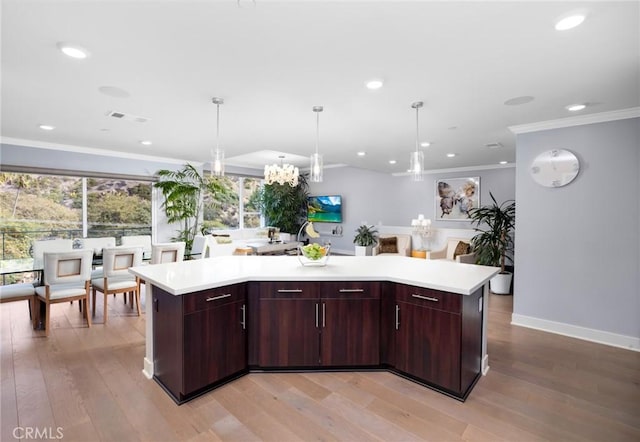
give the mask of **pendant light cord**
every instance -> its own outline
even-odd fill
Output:
[[[419,150],[419,106],[416,106],[416,152],[420,151]]]
[[[316,112],[317,121],[316,122],[316,155],[318,155],[319,147],[319,112]]]

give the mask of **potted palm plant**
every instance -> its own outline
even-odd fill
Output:
[[[377,243],[378,234],[377,230],[373,226],[361,225],[356,230],[356,235],[353,241],[356,244],[355,249],[355,256],[364,256],[371,255],[371,249],[373,245]]]
[[[500,267],[500,271],[490,282],[491,291],[498,294],[510,294],[512,274],[504,269],[507,260],[512,260],[511,255],[513,248],[513,239],[512,232],[515,226],[515,200],[508,200],[498,204],[494,196],[490,193],[493,204],[470,210],[469,217],[477,233],[471,240],[472,247],[477,257],[476,264]]]

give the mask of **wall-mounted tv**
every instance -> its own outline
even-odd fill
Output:
[[[307,215],[308,221],[315,222],[321,222],[342,223],[342,199],[340,195],[324,195],[320,196],[308,196],[308,213]]]

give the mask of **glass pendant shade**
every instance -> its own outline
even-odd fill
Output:
[[[211,100],[216,106],[217,110],[216,117],[216,146],[215,151],[211,151],[211,175],[213,176],[220,177],[224,176],[225,169],[224,160],[224,150],[219,149],[220,123],[220,105],[225,103],[222,98],[215,97]]]
[[[224,158],[224,150],[217,149],[212,155],[211,168],[211,172],[213,176],[224,176],[225,169]]]
[[[315,106],[311,109],[316,113],[316,140],[315,153],[310,156],[310,173],[309,180],[312,182],[323,182],[323,157],[319,153],[319,115],[323,110],[323,106]]]
[[[412,177],[413,181],[423,181],[424,179],[423,172],[424,166],[424,156],[423,152],[419,151],[411,152],[410,163],[410,168],[409,170]]]
[[[310,182],[323,182],[323,156],[317,153],[313,153],[310,158]]]

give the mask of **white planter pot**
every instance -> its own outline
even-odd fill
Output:
[[[499,294],[510,294],[510,290],[512,277],[512,273],[506,272],[504,273],[500,273],[494,276],[490,281],[490,289],[492,293]]]
[[[369,252],[370,248],[371,247],[359,246],[355,246],[355,256],[366,256],[370,254]]]

